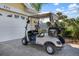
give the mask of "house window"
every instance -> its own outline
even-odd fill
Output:
[[[12,17],[12,14],[8,15],[6,16],[8,17]]]
[[[2,16],[1,12],[0,15],[1,16]]]
[[[25,19],[25,17],[23,16],[21,16],[21,19]]]
[[[15,18],[19,18],[19,15],[14,15]]]

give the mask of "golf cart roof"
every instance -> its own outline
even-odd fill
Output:
[[[45,12],[43,13],[39,13],[35,15],[29,16],[30,17],[35,18],[39,18],[50,17],[52,16],[53,18],[53,15],[56,15],[50,12]]]

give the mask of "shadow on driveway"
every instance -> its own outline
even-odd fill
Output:
[[[25,46],[21,44],[21,39],[18,39],[14,40],[3,42],[0,43],[0,55],[3,56],[49,56],[51,55],[49,55],[44,51],[43,46],[39,45],[34,45],[28,44],[30,45]],[[79,48],[73,47],[69,44],[65,44],[64,47],[53,55],[52,56],[79,56]]]

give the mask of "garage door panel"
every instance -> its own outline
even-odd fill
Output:
[[[13,17],[0,16],[0,42],[10,40],[16,39],[24,37],[25,25],[25,20],[23,20],[19,18],[17,19]]]

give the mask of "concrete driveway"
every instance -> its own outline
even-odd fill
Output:
[[[0,43],[0,55],[3,56],[51,56],[49,55],[44,51],[44,50],[42,46],[38,45],[31,45],[23,46],[21,43],[21,39],[16,39],[18,40],[14,40],[3,42]],[[61,49],[63,50],[60,50],[53,55],[52,56],[79,56],[79,46],[75,46],[70,44],[65,44],[63,48]]]

